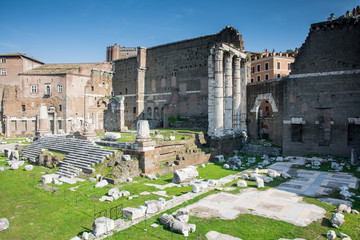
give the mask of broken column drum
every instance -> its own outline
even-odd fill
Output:
[[[137,132],[136,141],[150,141],[151,138],[150,135],[149,125],[147,120],[139,120],[137,123]]]
[[[219,44],[210,50],[210,55],[208,59],[208,119],[209,123],[208,128],[208,134],[213,138],[220,138],[226,136],[232,136],[235,132],[240,134],[242,130],[246,130],[246,123],[242,123],[246,118],[246,108],[242,108],[241,106],[246,104],[246,101],[242,97],[242,91],[245,91],[246,81],[247,76],[246,69],[241,65],[241,60],[246,61],[246,54],[233,47],[223,44]],[[225,71],[223,73],[223,65]]]

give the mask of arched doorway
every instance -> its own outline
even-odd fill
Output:
[[[264,94],[258,94],[254,103],[253,108],[249,111],[253,116],[253,121],[254,119],[253,126],[255,131],[253,136],[256,136],[256,138],[264,138],[268,139],[273,140],[273,121],[274,113],[277,113],[278,111],[277,105],[271,93]]]

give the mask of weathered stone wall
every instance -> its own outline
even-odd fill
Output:
[[[125,96],[125,120],[128,126],[134,123],[137,118],[153,120],[167,120],[168,116],[193,117],[206,117],[208,104],[208,72],[207,63],[211,48],[217,43],[223,42],[243,50],[243,44],[242,37],[237,30],[231,27],[227,27],[217,34],[200,37],[154,47],[146,49],[142,48],[137,51],[142,53],[135,57],[114,61],[114,68],[115,72],[113,84],[115,95],[120,95]],[[145,79],[137,72],[139,71],[145,71]],[[139,104],[143,105],[139,112]],[[143,86],[144,94],[141,92]]]
[[[312,25],[309,34],[298,55],[284,90],[284,116],[283,139],[283,153],[287,155],[325,154],[337,155],[349,157],[351,148],[355,148],[358,153],[360,149],[360,80],[360,47],[359,43],[360,35],[360,29],[359,18],[350,17]]]
[[[260,104],[264,101],[268,101],[271,105],[273,113],[272,119],[267,119],[269,138],[277,145],[282,146],[282,121],[284,108],[283,103],[283,89],[286,82],[285,80],[271,80],[257,83],[247,84],[247,113],[248,131],[248,135],[252,141],[260,137],[259,132],[259,124],[262,124],[258,117],[258,112]]]

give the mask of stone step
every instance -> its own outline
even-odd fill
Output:
[[[94,160],[81,158],[75,157],[68,157],[63,160],[67,162],[69,161],[76,162],[86,163],[92,165],[92,166],[96,164],[100,163],[100,160]]]
[[[85,167],[89,167],[93,166],[93,165],[87,162],[83,162],[68,160],[64,161],[63,160],[62,164],[72,165],[72,166],[80,168]]]

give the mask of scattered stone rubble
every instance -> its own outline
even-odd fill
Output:
[[[170,231],[182,234],[187,237],[189,234],[189,232],[195,232],[196,228],[196,224],[188,224],[189,218],[189,211],[186,209],[179,209],[179,210],[175,212],[171,215],[165,214],[163,214],[159,220],[159,223],[166,226],[166,227],[170,227]]]
[[[94,236],[100,236],[108,233],[114,230],[115,226],[115,221],[111,219],[104,217],[100,217],[95,220],[92,226]]]
[[[338,228],[345,222],[344,217],[344,215],[340,213],[333,213],[330,222],[333,227]]]
[[[196,179],[196,178],[199,175],[197,170],[196,167],[192,166],[188,166],[187,168],[179,169],[174,172],[173,182],[176,184],[188,184]]]
[[[7,218],[1,218],[0,221],[0,232],[9,229],[9,222]]]

